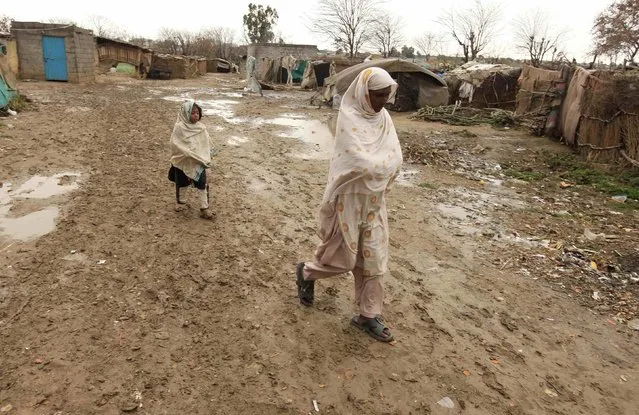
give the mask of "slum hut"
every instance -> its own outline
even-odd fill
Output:
[[[342,97],[352,82],[362,70],[372,67],[379,67],[386,70],[399,84],[394,103],[387,105],[389,109],[396,111],[411,111],[426,106],[436,107],[446,105],[449,99],[449,93],[447,85],[443,79],[432,72],[414,63],[395,58],[372,60],[351,67],[325,80],[323,94],[325,102],[331,103],[336,96]]]
[[[129,43],[100,36],[95,38],[96,40],[99,62],[102,67],[109,68],[116,66],[121,63],[128,64],[134,66],[137,73],[143,76],[147,74],[151,66],[152,56],[152,50]]]
[[[292,56],[300,61],[305,61],[312,60],[318,55],[318,49],[316,45],[286,44],[264,43],[258,44],[251,44],[247,46],[247,56],[253,56],[256,60],[255,72],[260,80],[267,82],[281,82],[281,59],[286,56]]]
[[[96,44],[92,32],[73,25],[40,23],[36,22],[21,22],[13,21],[11,29],[11,33],[15,38],[17,45],[19,64],[19,76],[23,79],[28,79],[56,81],[66,81],[75,83],[90,82],[95,81],[96,57]]]

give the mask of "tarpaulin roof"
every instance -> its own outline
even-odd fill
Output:
[[[436,87],[447,87],[446,82],[434,73],[414,63],[396,58],[373,60],[356,65],[346,69],[331,77],[325,79],[324,96],[329,101],[335,94],[343,95],[354,80],[362,70],[372,67],[378,67],[384,69],[390,73],[420,73]]]

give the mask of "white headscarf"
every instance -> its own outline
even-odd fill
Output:
[[[187,101],[182,104],[171,137],[171,164],[184,172],[190,179],[197,180],[202,167],[210,167],[211,157],[210,151],[212,147],[210,137],[204,124],[198,121],[194,123],[191,122],[191,114],[195,101]]]
[[[334,152],[330,165],[328,183],[324,194],[323,203],[332,205],[338,195],[352,193],[377,193],[385,191],[389,183],[398,174],[402,161],[401,147],[390,115],[385,108],[378,112],[373,111],[369,97],[369,91],[391,87],[389,102],[393,101],[398,85],[385,70],[373,66],[362,71],[349,87],[342,100],[337,122]]]

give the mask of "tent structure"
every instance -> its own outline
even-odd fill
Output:
[[[414,63],[395,58],[387,59],[372,60],[346,69],[334,76],[325,79],[323,95],[326,102],[332,102],[334,96],[342,96],[356,77],[362,70],[372,67],[379,67],[386,70],[398,83],[398,89],[394,104],[388,105],[392,111],[411,111],[426,106],[434,107],[448,104],[449,92],[445,81],[432,72]]]

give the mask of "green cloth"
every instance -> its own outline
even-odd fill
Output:
[[[121,73],[136,74],[137,71],[135,66],[127,63],[118,63],[117,68],[116,66],[116,71]]]

